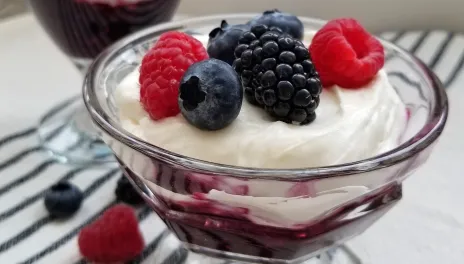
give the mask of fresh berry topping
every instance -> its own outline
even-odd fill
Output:
[[[298,40],[277,30],[261,25],[257,25],[252,27],[250,32],[244,34],[253,35],[254,39],[259,39],[259,43],[252,48],[243,49],[239,44],[234,52],[237,58],[234,62],[235,69],[240,74],[245,93],[245,98],[251,103],[260,106],[277,119],[288,123],[307,124],[313,121],[316,117],[315,111],[319,104],[319,98],[322,88],[318,75],[313,66],[308,49]],[[243,40],[243,45],[251,45]],[[253,42],[253,38],[246,37]]]
[[[229,25],[224,19],[219,27],[211,31],[209,35],[209,39],[207,47],[207,51],[210,57],[218,59],[223,61],[231,65],[235,59],[234,54],[234,50],[237,45],[239,37],[243,34],[242,33],[249,30],[250,26],[241,24],[235,25]]]
[[[180,111],[177,101],[179,86],[179,82],[187,68],[194,63],[208,58],[206,51],[201,42],[191,36],[182,32],[168,32],[162,34],[154,46],[144,57],[141,64],[139,81],[140,85],[140,100],[144,108],[149,114],[152,119],[156,120],[177,115]]]
[[[101,216],[96,221],[85,227],[79,232],[78,243],[81,254],[89,261],[104,263],[124,262],[132,259],[141,253],[144,248],[144,241],[139,228],[137,219],[133,209],[126,205],[116,205],[109,209]]]
[[[205,130],[216,130],[224,128],[234,121],[240,112],[243,96],[243,92],[240,80],[237,74],[230,65],[222,61],[215,59],[210,59],[193,64],[186,72],[181,81],[179,97],[178,103],[183,115],[190,123],[199,128]]]
[[[326,87],[335,84],[345,88],[358,88],[368,83],[375,77],[379,70],[383,67],[385,59],[383,45],[363,27],[356,19],[344,18],[330,21],[315,34],[310,47],[313,62],[321,77],[322,84]]]
[[[276,9],[272,10],[266,11],[261,15],[256,17],[248,23],[252,26],[259,25],[265,25],[269,27],[277,27],[281,29],[285,33],[290,34],[294,38],[298,39],[302,39],[303,35],[303,29],[304,31],[303,23],[295,16],[287,13],[283,13]]]
[[[44,200],[45,206],[51,216],[59,218],[63,218],[68,217],[74,214],[80,207],[83,199],[83,195],[81,191],[78,187],[67,182],[59,182],[46,191]]]
[[[144,201],[137,191],[134,188],[129,181],[125,176],[123,176],[118,180],[115,192],[116,197],[119,201],[132,205],[138,205],[143,204]]]

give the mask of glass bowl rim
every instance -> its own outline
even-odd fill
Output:
[[[196,17],[159,24],[134,33],[116,42],[104,50],[94,61],[87,72],[83,86],[83,99],[94,124],[111,136],[127,146],[166,163],[179,166],[199,172],[205,172],[210,174],[225,175],[238,178],[276,180],[285,181],[335,177],[366,172],[392,166],[406,160],[430,146],[439,136],[443,130],[448,116],[448,101],[446,93],[442,84],[436,75],[419,59],[396,45],[381,39],[382,45],[391,49],[405,57],[423,70],[423,74],[429,79],[436,100],[434,108],[430,110],[426,123],[415,136],[391,150],[369,158],[348,163],[338,164],[329,166],[285,169],[243,167],[210,162],[189,157],[166,150],[136,137],[121,127],[119,122],[108,115],[100,104],[96,94],[97,81],[106,64],[127,49],[142,42],[152,38],[164,31],[182,29],[184,25],[206,21],[213,21],[242,18],[247,19],[257,15],[257,13],[241,13],[237,14],[221,14]],[[327,21],[306,17],[299,17],[303,22],[322,25]]]

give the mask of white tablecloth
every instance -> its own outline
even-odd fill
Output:
[[[0,263],[81,263],[76,242],[76,234],[83,223],[90,221],[109,204],[114,201],[114,187],[120,172],[108,174],[108,170],[96,169],[75,172],[68,166],[48,162],[45,155],[34,148],[38,144],[35,135],[27,130],[35,125],[39,117],[53,105],[79,92],[82,79],[78,72],[64,55],[60,53],[31,16],[27,15],[0,23],[0,244]],[[439,31],[427,32],[393,33],[382,34],[387,39],[397,38],[398,44],[407,49],[414,49],[416,54],[426,62],[431,63],[436,52],[448,36],[453,36],[442,57],[433,68],[447,85],[451,108],[448,125],[429,162],[404,183],[404,197],[400,204],[360,237],[348,243],[363,259],[363,263],[382,264],[464,264],[464,175],[459,168],[464,148],[464,121],[461,115],[464,111],[464,74],[453,77],[453,69],[457,68],[459,73],[463,73],[464,37]],[[87,195],[82,208],[75,217],[67,221],[59,222],[48,220],[41,198],[44,188],[64,176],[85,190]],[[163,225],[153,213],[142,209],[139,213],[141,229],[148,244],[161,233]],[[142,262],[149,264],[155,250],[147,250]],[[26,134],[9,141],[4,139],[20,131],[26,131]],[[421,45],[414,45],[422,39]]]

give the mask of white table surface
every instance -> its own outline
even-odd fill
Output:
[[[349,245],[363,258],[364,263],[381,264],[464,264],[464,173],[459,169],[464,155],[464,121],[462,115],[464,111],[464,74],[448,88],[451,108],[449,120],[447,127],[427,164],[404,183],[404,197],[400,204],[360,237],[352,241]],[[0,137],[31,126],[52,105],[80,91],[81,77],[78,72],[62,53],[60,53],[31,16],[25,15],[0,23]]]

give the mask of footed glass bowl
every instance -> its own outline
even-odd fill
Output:
[[[424,64],[411,55],[390,43],[383,41],[387,60],[385,66],[389,79],[406,106],[408,121],[398,147],[380,155],[351,163],[325,167],[297,169],[263,169],[227,166],[194,159],[167,151],[142,140],[124,130],[118,120],[118,110],[114,101],[114,91],[124,77],[137,68],[146,52],[163,32],[175,30],[206,35],[225,18],[230,24],[243,23],[252,18],[255,14],[232,14],[226,15],[203,17],[158,25],[132,35],[118,42],[103,52],[91,67],[84,84],[84,97],[86,105],[102,139],[111,147],[124,173],[190,253],[187,263],[220,263],[224,260],[232,260],[241,263],[307,263],[334,263],[337,252],[347,240],[362,233],[394,206],[402,197],[402,181],[427,160],[434,144],[444,128],[448,110],[447,97],[439,80]],[[309,18],[301,18],[306,30],[319,29],[326,22]],[[345,252],[346,257],[342,263],[357,263],[352,253]]]

